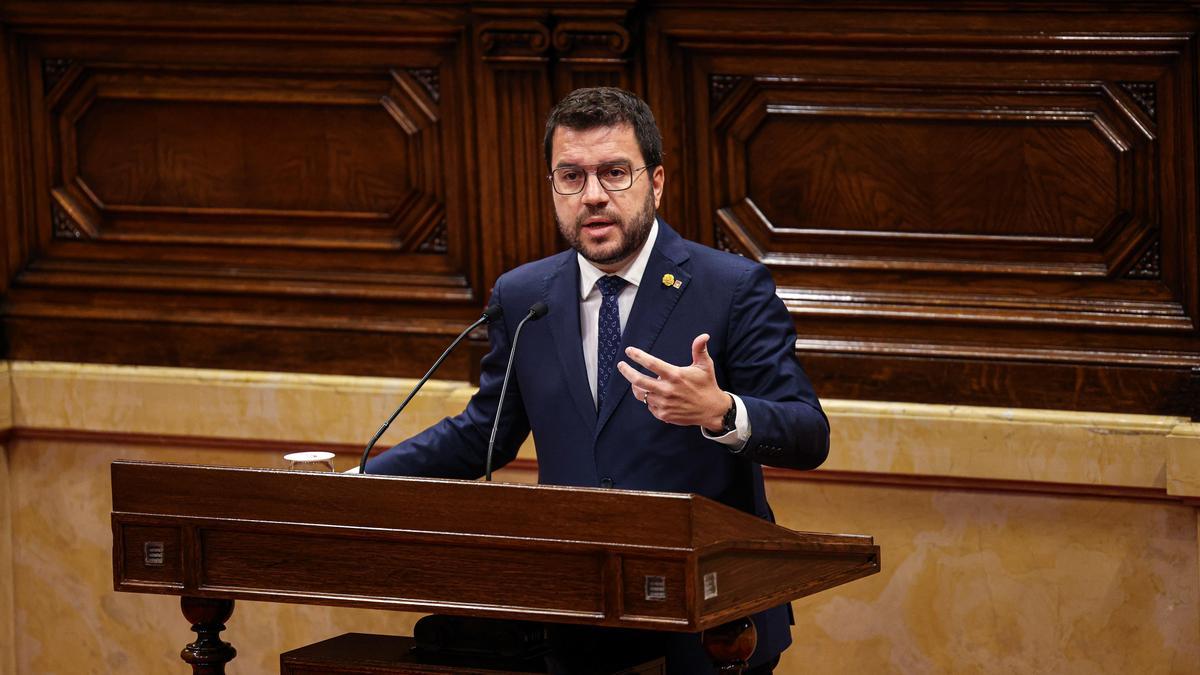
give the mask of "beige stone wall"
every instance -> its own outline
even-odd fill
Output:
[[[1150,501],[1097,498],[1066,498],[1033,494],[918,489],[844,484],[818,485],[793,482],[772,487],[786,526],[824,531],[873,532],[882,550],[884,573],[796,602],[795,646],[787,653],[786,673],[1200,673],[1195,508]]]
[[[10,498],[12,489],[10,476],[8,447],[6,441],[0,444],[0,675],[9,675],[16,672],[16,641],[14,623],[15,608],[13,594],[13,553]],[[0,363],[0,433],[6,438],[11,425],[11,390],[7,363]]]
[[[768,489],[780,523],[795,529],[872,534],[882,547],[883,573],[796,602],[795,643],[779,672],[1200,673],[1200,519],[1200,432],[1182,419],[828,401],[834,428],[833,453],[825,468],[815,473],[770,472]],[[112,592],[109,463],[119,458],[252,466],[280,466],[283,451],[312,444],[337,446],[340,469],[354,464],[354,446],[369,437],[412,383],[396,380],[15,362],[3,369],[0,417],[13,431],[0,462],[0,673],[186,673],[177,652],[192,637],[173,597]],[[277,653],[347,631],[408,633],[415,616],[399,613],[239,602],[225,635],[239,650],[230,673],[277,673]],[[460,383],[434,382],[414,404],[389,439],[398,438],[460,408],[471,390]],[[501,473],[502,480],[531,480],[527,464]]]
[[[13,553],[10,510],[11,483],[9,474],[7,446],[0,445],[0,674],[7,675],[16,672],[15,650],[16,640],[13,622],[14,618],[13,587]]]
[[[274,457],[264,453],[83,443],[21,441],[12,459],[13,474],[22,478],[14,486],[12,503],[18,544],[15,559],[17,673],[189,673],[178,655],[181,648],[195,638],[180,612],[178,597],[113,592],[108,464],[115,459],[147,459],[246,466],[270,465]],[[410,633],[414,616],[408,614],[238,601],[224,637],[240,651],[228,673],[278,673],[278,653],[346,632]]]

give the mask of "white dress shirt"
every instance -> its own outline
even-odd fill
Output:
[[[597,280],[608,273],[602,271],[581,255],[577,254],[580,273],[580,324],[582,347],[589,385],[595,405],[596,400],[597,372],[598,316],[602,300],[602,295],[596,284]],[[613,273],[628,283],[620,292],[617,298],[621,331],[623,333],[650,256],[657,238],[659,229],[657,219],[652,225],[648,238],[636,256],[624,267]],[[712,435],[700,426],[702,433],[707,437],[736,449],[743,447],[750,437],[750,425],[745,406],[740,397],[730,394],[736,408],[736,429],[724,435]],[[613,377],[623,377],[617,372]],[[626,358],[622,353],[617,358]]]

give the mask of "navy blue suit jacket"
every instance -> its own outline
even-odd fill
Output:
[[[480,388],[461,415],[446,419],[369,461],[368,473],[473,479],[482,476],[489,437],[514,328],[533,303],[544,302],[549,308],[548,316],[524,326],[496,442],[496,467],[511,461],[530,432],[534,435],[541,484],[693,492],[772,520],[765,496],[760,462],[799,469],[815,468],[825,459],[828,447],[828,423],[810,383],[794,356],[795,330],[768,271],[758,263],[685,240],[660,220],[658,236],[624,329],[623,341],[676,365],[690,365],[692,339],[707,331],[718,386],[743,398],[749,418],[752,436],[741,454],[703,436],[699,428],[674,426],[657,420],[631,393],[628,381],[616,372],[610,379],[604,407],[597,412],[588,384],[580,340],[578,263],[572,250],[521,266],[499,277],[490,303],[503,307],[503,318],[489,327],[491,348],[481,365]],[[754,617],[760,634],[754,663],[774,657],[790,643],[787,608],[783,606]],[[661,281],[668,273],[681,283],[678,289]]]

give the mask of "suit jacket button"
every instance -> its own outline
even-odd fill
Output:
[[[613,488],[613,480],[609,477],[603,477],[600,482],[600,486],[603,488]]]

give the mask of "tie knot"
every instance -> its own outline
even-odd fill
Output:
[[[615,275],[607,275],[598,279],[596,283],[600,290],[603,297],[610,297],[619,293],[628,283],[625,279]]]

